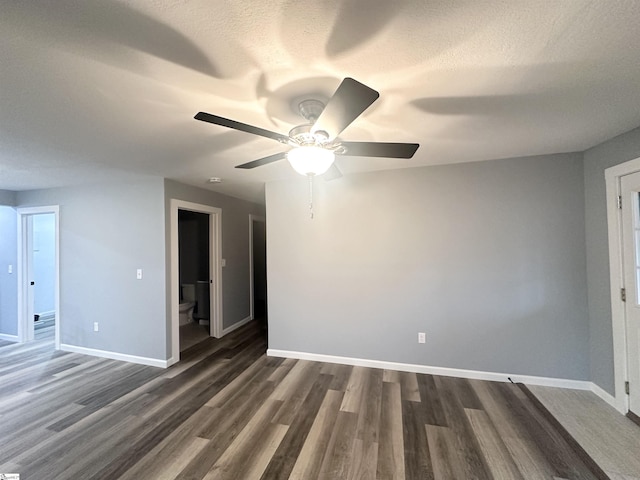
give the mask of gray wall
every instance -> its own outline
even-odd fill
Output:
[[[591,380],[605,390],[614,395],[613,345],[612,340],[608,242],[605,177],[604,172],[606,168],[640,157],[640,127],[601,144],[586,151],[584,155],[585,208],[586,214],[585,220],[588,290],[590,322],[590,336]]]
[[[165,295],[166,288],[165,257],[164,186],[162,178],[133,176],[128,180],[115,184],[101,184],[35,191],[19,192],[17,198],[19,206],[60,205],[60,240],[61,302],[60,309],[61,343],[163,360],[167,358]],[[143,280],[136,280],[136,268],[143,268]],[[100,331],[94,333],[92,324],[99,321]]]
[[[350,175],[331,182],[315,182],[316,219],[309,220],[307,179],[269,183],[266,187],[270,348],[436,366],[583,380],[589,380],[589,344],[584,227],[583,155],[567,154]],[[417,344],[417,332],[427,332],[427,345]]]
[[[0,205],[3,205],[14,206],[16,201],[16,192],[12,191],[4,190],[0,190]]]
[[[55,310],[55,218],[54,214],[41,214],[33,216],[33,280],[35,281],[34,294],[34,313],[39,314],[51,312]]]
[[[17,219],[17,214],[14,208],[7,206],[0,206],[0,334],[17,335]],[[12,265],[13,273],[9,275],[8,270],[8,265]]]
[[[250,316],[249,249],[249,214],[264,215],[264,206],[255,204],[207,190],[183,184],[170,180],[165,180],[165,206],[167,218],[170,214],[170,199],[176,199],[216,207],[222,209],[222,256],[226,261],[226,266],[222,269],[223,281],[223,326],[226,328]],[[170,248],[167,248],[167,302],[170,298]],[[170,246],[170,226],[167,220],[166,227],[166,243]],[[170,308],[167,304],[167,324],[170,325]]]

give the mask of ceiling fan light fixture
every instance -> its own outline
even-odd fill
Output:
[[[312,176],[324,174],[331,166],[336,158],[333,151],[323,148],[315,146],[302,146],[290,150],[287,154],[287,158],[293,169],[298,173],[306,176],[308,175]]]

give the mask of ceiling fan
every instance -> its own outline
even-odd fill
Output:
[[[346,77],[325,106],[321,101],[313,99],[303,100],[298,106],[299,112],[307,122],[290,130],[289,135],[285,135],[201,111],[195,115],[195,119],[272,139],[292,147],[288,152],[281,152],[236,166],[236,168],[251,169],[287,158],[295,170],[299,173],[310,176],[323,174],[333,165],[335,176],[342,176],[333,163],[336,155],[345,156],[355,156],[401,158],[405,159],[412,158],[419,146],[415,143],[356,142],[341,141],[337,136],[378,99],[380,93],[351,78]]]

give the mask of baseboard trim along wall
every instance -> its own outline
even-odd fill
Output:
[[[329,363],[335,363],[349,365],[436,375],[494,381],[507,382],[511,380],[516,383],[584,390],[593,390],[594,384],[589,381],[584,381],[524,375],[469,370],[392,362],[354,358],[283,350],[267,349],[267,356],[299,359]]]
[[[66,344],[60,344],[60,350],[74,353],[78,353],[88,355],[139,364],[162,368],[167,368],[169,365],[168,360],[163,360],[126,354],[89,348]]]
[[[11,342],[18,342],[19,340],[17,335],[3,334],[0,333],[0,340],[3,340]]]
[[[590,390],[599,397],[617,410],[621,413],[625,414],[626,410],[622,404],[622,406],[616,401],[615,397],[607,392],[595,383],[591,383]]]
[[[230,326],[223,329],[222,334],[223,336],[241,327],[249,322],[254,319],[250,316],[249,316],[244,319],[231,325]]]

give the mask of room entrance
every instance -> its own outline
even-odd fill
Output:
[[[264,217],[249,215],[250,229],[250,297],[251,318],[256,319],[263,329],[267,330],[267,321],[268,317],[267,308],[267,284],[266,261],[266,223]]]
[[[19,260],[18,271],[18,337],[22,341],[44,338],[53,338],[56,350],[60,348],[59,284],[58,206],[50,207],[18,208],[18,256]]]
[[[209,214],[181,209],[178,213],[179,246],[179,277],[180,293],[179,314],[180,348],[181,352],[210,336],[211,304],[210,288],[211,284]]]
[[[629,395],[629,411],[640,419],[640,192],[640,171],[621,177],[622,236],[624,289],[621,293],[625,302],[627,374],[626,388]]]
[[[222,209],[180,200],[172,199],[170,203],[171,277],[171,326],[170,330],[171,346],[170,365],[180,360],[181,342],[181,331],[186,334],[184,326],[189,325],[191,330],[196,331],[200,329],[205,331],[206,335],[218,338],[222,337],[222,294],[221,221]]]

